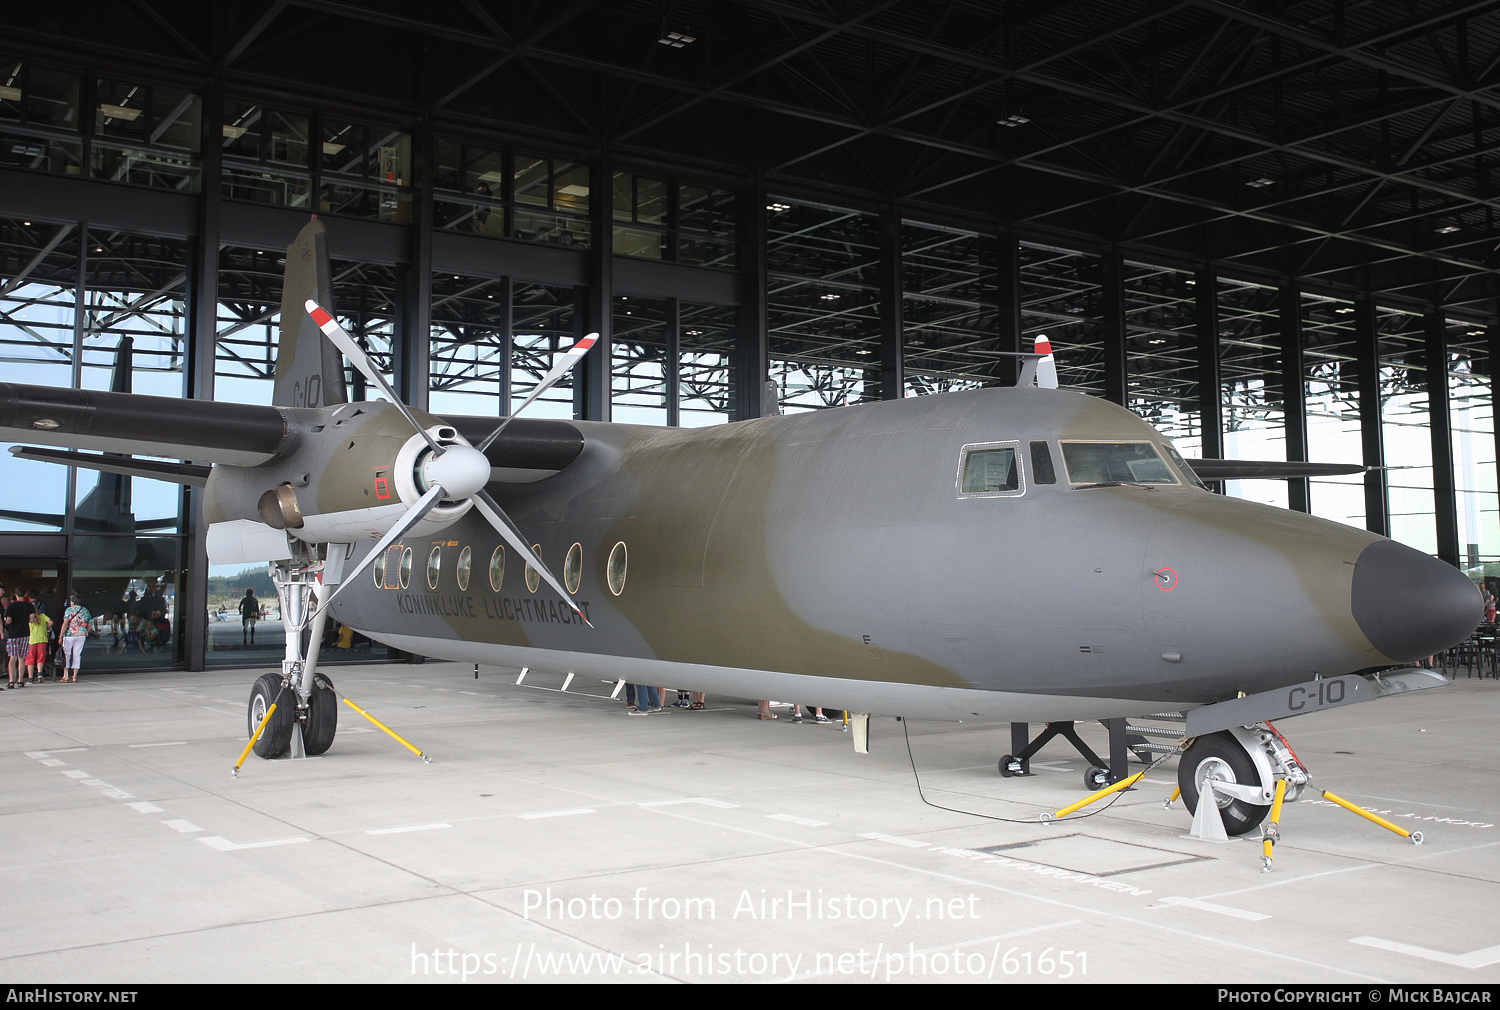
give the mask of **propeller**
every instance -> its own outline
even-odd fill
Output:
[[[429,489],[396,522],[365,557],[320,604],[317,613],[325,612],[336,597],[390,545],[414,527],[442,500],[469,500],[511,547],[546,581],[588,626],[592,627],[585,614],[526,542],[515,525],[484,489],[490,477],[490,463],[484,452],[512,418],[565,375],[599,339],[596,332],[576,342],[516,410],[476,448],[464,442],[441,446],[408,409],[356,342],[313,299],[307,299],[306,309],[322,331],[361,373],[381,388],[432,449],[432,455],[421,467],[421,474]]]

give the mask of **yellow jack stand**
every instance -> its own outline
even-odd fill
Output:
[[[1323,798],[1411,841],[1416,845],[1422,844],[1423,836],[1420,831],[1410,832],[1380,817],[1362,809],[1324,789],[1321,793]]]
[[[359,714],[368,720],[378,728],[400,743],[414,754],[421,758],[426,764],[431,762],[431,757],[416,747],[364,710],[345,697],[343,701]]]
[[[231,778],[237,778],[240,770],[256,742],[271,718],[277,707],[276,703],[272,703],[267,710],[260,723],[256,728],[232,769]]]
[[[1263,872],[1271,872],[1274,842],[1279,840],[1279,823],[1286,787],[1286,779],[1277,779],[1275,793],[1269,818],[1269,822],[1263,829]]]
[[[1041,818],[1042,822],[1050,822],[1064,817],[1104,797],[1128,788],[1133,785],[1144,776],[1146,772],[1142,771],[1094,793],[1051,814],[1042,813]]]

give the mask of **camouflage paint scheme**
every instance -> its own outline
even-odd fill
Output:
[[[491,591],[486,573],[499,538],[477,514],[402,541],[414,554],[406,589],[379,589],[369,569],[334,604],[336,618],[381,642],[431,657],[497,664],[913,717],[1042,721],[1138,714],[1163,705],[1185,708],[1325,676],[1396,664],[1370,644],[1351,611],[1351,585],[1362,550],[1384,538],[1341,524],[1209,493],[1183,480],[1175,486],[1072,487],[1067,480],[1059,440],[1147,440],[1166,451],[1166,440],[1130,411],[1081,393],[1009,387],[924,397],[692,430],[574,422],[587,441],[580,457],[553,478],[489,488],[555,573],[575,542],[584,554],[578,599],[595,627],[582,625],[544,586],[528,592],[521,563],[507,563],[500,592]],[[370,474],[410,437],[394,410],[370,409],[324,455],[306,492],[321,511],[367,506]],[[1018,440],[1024,492],[1015,497],[962,497],[955,487],[964,445]],[[210,483],[211,519],[253,517],[253,496],[270,485],[275,465],[251,471],[217,468]],[[1049,442],[1059,483],[1035,484],[1025,446],[1038,438]],[[606,560],[618,541],[628,546],[627,582],[618,597],[606,587]],[[253,480],[230,511],[215,490],[219,472]],[[471,549],[471,581],[459,591],[454,567],[462,549]],[[439,555],[437,589],[426,586],[428,555]],[[1177,573],[1168,589],[1154,573],[1165,567]]]

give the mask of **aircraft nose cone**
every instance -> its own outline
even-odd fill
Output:
[[[460,444],[447,446],[442,456],[428,458],[423,467],[423,475],[429,487],[441,484],[449,498],[456,500],[466,498],[483,488],[490,478],[490,463],[485,455],[472,447]]]
[[[1352,613],[1363,634],[1381,653],[1397,662],[1409,662],[1430,656],[1469,637],[1482,618],[1482,597],[1474,582],[1457,569],[1433,557],[1391,540],[1373,542],[1360,553],[1353,578],[1351,598]]]

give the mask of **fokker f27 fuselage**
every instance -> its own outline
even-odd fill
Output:
[[[1473,583],[1447,565],[1363,530],[1203,490],[1166,438],[1124,408],[1074,392],[1002,387],[686,430],[575,421],[583,448],[566,467],[537,481],[491,484],[494,495],[552,571],[563,571],[591,628],[534,578],[479,515],[470,512],[436,532],[408,534],[335,600],[334,616],[378,641],[422,655],[886,714],[961,720],[1056,721],[1140,714],[1164,705],[1182,709],[1314,679],[1408,662],[1459,639],[1473,627]],[[348,514],[381,500],[381,471],[367,461],[396,455],[412,429],[386,404],[361,404],[336,452],[361,461],[358,474],[325,468],[316,512]],[[273,471],[217,469],[206,490],[209,521],[244,518],[251,495],[281,477]],[[1078,463],[1098,447],[1145,444],[1161,462],[1143,482],[1100,481]],[[964,490],[966,459],[991,449],[1014,468],[998,490]],[[256,474],[245,494],[216,478]]]

